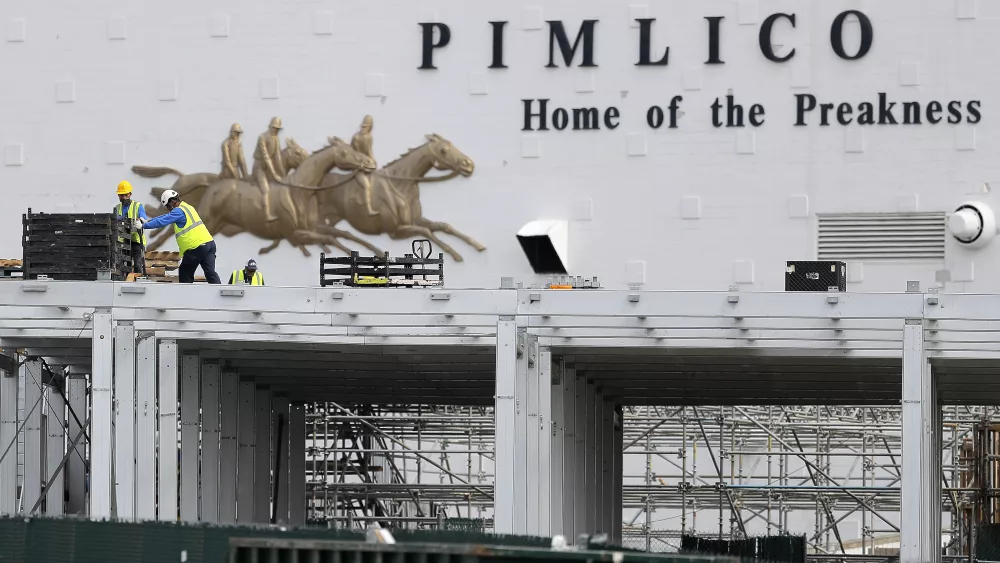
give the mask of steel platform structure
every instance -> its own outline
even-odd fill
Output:
[[[900,532],[902,562],[940,560],[943,405],[1000,405],[1000,295],[940,294],[916,290],[887,294],[623,291],[616,290],[291,288],[103,282],[9,281],[0,283],[0,346],[21,358],[0,379],[0,513],[83,511],[92,518],[303,524],[317,461],[320,421],[339,416],[364,425],[363,404],[442,405],[493,409],[492,483],[479,486],[454,471],[437,467],[492,506],[494,531],[538,535],[602,532],[622,538],[624,422],[636,406],[674,406],[694,415],[681,419],[711,442],[724,439],[724,431],[706,429],[698,405],[799,408],[803,405],[853,405],[899,409],[899,525],[882,522]],[[871,492],[836,486],[839,494],[878,519]],[[798,457],[828,484],[835,479],[804,453]],[[382,433],[383,449],[413,450],[390,434]],[[746,416],[775,442],[790,444],[754,416]],[[720,487],[715,495],[732,506],[735,487]],[[420,450],[408,452],[430,466],[441,465]],[[653,432],[643,430],[627,441],[631,448]],[[25,479],[18,489],[19,456]],[[64,470],[67,502],[58,476]]]

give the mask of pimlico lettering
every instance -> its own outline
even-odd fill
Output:
[[[871,100],[833,102],[819,99],[811,93],[794,94],[795,126],[817,124],[822,127],[833,125],[902,125],[979,123],[982,117],[980,100],[960,101],[895,101],[886,93],[880,92]],[[600,110],[594,107],[561,108],[550,105],[550,99],[522,99],[523,131],[617,129],[622,111],[612,105]],[[579,67],[595,68],[599,66],[594,56],[594,43],[598,19],[583,20],[572,44],[562,20],[547,21],[549,35],[547,68],[558,68],[560,60],[565,67],[571,67],[579,54]],[[871,51],[874,39],[874,28],[870,19],[862,11],[848,10],[837,15],[830,25],[830,49],[841,59],[851,61],[860,60]],[[709,107],[714,127],[760,127],[767,121],[764,105],[738,103],[732,94],[714,100]],[[793,29],[796,25],[796,14],[774,13],[763,19],[758,34],[758,47],[763,57],[779,65],[792,60],[797,52],[794,47],[782,56],[774,51],[772,40],[775,24],[785,20]],[[421,70],[434,70],[434,52],[445,47],[451,42],[451,29],[446,23],[419,23],[422,29]],[[667,67],[670,60],[670,46],[655,60],[651,48],[654,18],[639,18],[638,55],[634,65],[640,67]],[[665,107],[653,106],[646,110],[646,124],[653,129],[677,129],[683,95],[674,95]],[[704,16],[709,31],[705,65],[723,65],[720,41],[723,16]],[[504,48],[506,21],[491,21],[492,43],[490,69],[505,69]],[[843,27],[849,17],[855,17],[860,27],[860,42],[855,52],[849,54],[843,42]]]

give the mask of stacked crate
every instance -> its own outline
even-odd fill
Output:
[[[331,257],[321,254],[320,263],[320,287],[332,286],[363,287],[443,287],[444,283],[443,267],[444,263],[443,254],[439,253],[438,258],[418,257],[412,254],[405,254],[401,257],[390,257],[387,251],[383,256],[361,257],[357,251],[352,251],[350,256],[342,257]]]
[[[34,213],[30,209],[22,216],[23,232],[22,244],[23,256],[23,273],[25,279],[35,279],[43,275],[55,280],[98,280],[100,271],[109,271],[111,280],[125,280],[132,267],[130,243],[131,227],[127,220],[119,220],[113,213],[99,214],[56,214]]]

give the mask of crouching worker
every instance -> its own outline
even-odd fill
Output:
[[[233,271],[228,283],[231,285],[238,284],[247,284],[255,286],[265,286],[262,274],[258,271],[256,261],[251,258],[247,263],[244,269]]]
[[[182,257],[178,273],[179,283],[193,283],[196,269],[200,265],[209,284],[221,284],[221,280],[215,269],[216,255],[216,243],[194,207],[181,201],[178,193],[173,190],[165,190],[161,196],[161,204],[171,211],[166,214],[149,220],[142,225],[144,229],[158,229],[172,224],[179,251]]]

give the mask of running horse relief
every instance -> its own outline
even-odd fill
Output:
[[[272,243],[259,251],[263,255],[275,249],[285,239],[308,257],[308,246],[314,245],[329,253],[332,246],[348,254],[353,250],[341,241],[354,242],[376,254],[384,253],[379,247],[338,226],[343,222],[365,235],[387,235],[392,239],[429,239],[458,262],[464,260],[460,254],[438,237],[437,232],[452,235],[481,252],[486,247],[448,224],[424,218],[420,198],[420,184],[442,182],[459,176],[470,177],[475,169],[473,161],[438,134],[426,135],[427,141],[379,169],[372,155],[371,131],[373,118],[366,116],[359,131],[349,143],[331,136],[327,146],[311,154],[290,138],[285,139],[286,149],[280,150],[281,119],[272,119],[269,129],[257,139],[252,173],[247,173],[240,141],[242,130],[238,124],[233,125],[230,136],[222,144],[222,172],[185,174],[168,167],[133,166],[132,171],[142,177],[155,178],[171,174],[178,177],[172,188],[187,202],[195,206],[213,235],[232,236],[244,231]],[[148,250],[156,250],[173,236],[166,229],[154,234]],[[152,215],[165,212],[157,202],[148,207]],[[158,198],[165,188],[155,186],[150,193]],[[429,176],[431,170],[445,171],[443,175]]]

